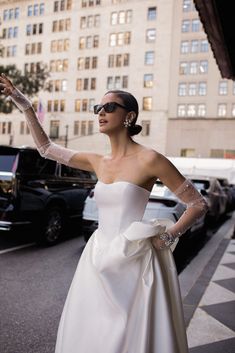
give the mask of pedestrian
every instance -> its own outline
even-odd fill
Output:
[[[206,212],[207,208],[206,202],[190,181],[183,176],[166,157],[154,150],[136,142],[132,137],[141,131],[141,126],[136,124],[139,111],[137,102],[133,95],[127,92],[118,90],[108,91],[103,97],[100,104],[93,106],[99,121],[99,131],[109,137],[111,151],[108,155],[86,152],[79,152],[59,146],[51,141],[43,129],[30,102],[11,82],[3,73],[0,78],[1,92],[10,98],[24,114],[39,152],[42,156],[79,169],[95,172],[98,179],[94,192],[99,212],[99,226],[89,240],[80,259],[65,303],[58,330],[55,353],[187,353],[188,349],[177,273],[170,247],[194,222]],[[154,223],[141,221],[152,188],[158,178],[187,205],[187,209],[176,223],[167,228],[156,221]]]

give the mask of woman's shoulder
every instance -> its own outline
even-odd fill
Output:
[[[151,148],[141,145],[140,154],[141,159],[142,159],[147,163],[159,162],[161,160],[167,158],[159,152]]]

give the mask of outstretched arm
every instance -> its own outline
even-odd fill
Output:
[[[102,156],[94,153],[78,152],[74,150],[68,149],[52,142],[49,137],[44,130],[35,112],[29,99],[22,94],[3,73],[0,78],[0,90],[4,95],[9,96],[16,105],[25,115],[26,120],[35,143],[39,152],[41,156],[46,158],[58,161],[60,163],[68,165],[72,167],[95,172],[97,165],[99,161]]]
[[[173,242],[190,228],[194,224],[196,220],[204,215],[207,211],[208,207],[206,201],[203,197],[194,186],[190,180],[186,179],[181,174],[177,169],[167,158],[160,154],[156,153],[152,155],[152,161],[151,166],[149,169],[153,175],[160,179],[163,183],[165,185],[185,204],[187,208],[183,214],[179,219],[171,228],[167,229],[167,232],[160,237],[160,239],[156,237],[153,239],[153,243],[157,249],[162,248],[166,246],[170,246]]]

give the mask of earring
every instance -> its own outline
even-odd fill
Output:
[[[126,118],[126,120],[124,122],[124,126],[127,128],[131,126],[131,121]]]

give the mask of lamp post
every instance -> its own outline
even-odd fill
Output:
[[[70,126],[66,125],[65,127],[66,131],[65,136],[65,146],[67,149],[68,143],[68,127]]]

